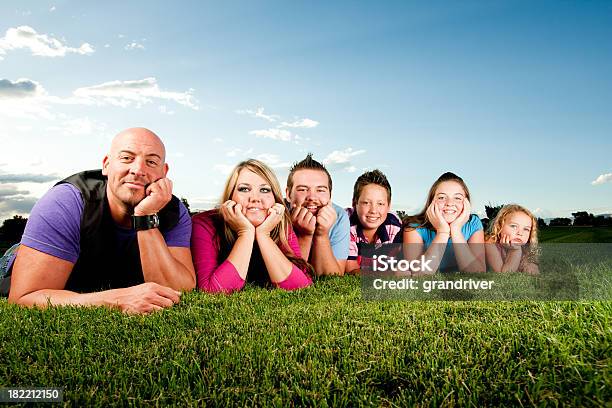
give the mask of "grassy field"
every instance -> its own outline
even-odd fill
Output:
[[[539,242],[560,243],[612,243],[612,228],[600,227],[547,227],[539,231]]]
[[[64,386],[66,400],[73,406],[140,405],[160,406],[293,405],[348,406],[372,405],[393,406],[418,405],[422,406],[541,405],[602,406],[612,401],[611,343],[612,337],[612,302],[438,302],[363,301],[358,277],[319,280],[314,287],[292,293],[254,288],[229,296],[189,293],[177,307],[149,316],[127,316],[105,309],[56,308],[44,311],[19,308],[0,300],[0,386]]]

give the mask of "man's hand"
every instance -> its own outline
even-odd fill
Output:
[[[332,206],[331,200],[328,204],[320,208],[317,214],[315,234],[320,235],[328,235],[329,231],[335,222],[337,218],[336,212]]]
[[[162,178],[146,186],[145,197],[134,209],[134,215],[139,216],[156,214],[170,202],[172,195],[172,183],[170,179],[166,178]]]
[[[306,207],[297,206],[292,209],[291,214],[291,221],[296,235],[301,236],[310,236],[314,235],[317,219]]]
[[[125,313],[130,314],[147,314],[161,309],[170,307],[179,302],[181,293],[173,289],[151,282],[150,282],[127,288],[117,289],[117,295],[113,303]]]

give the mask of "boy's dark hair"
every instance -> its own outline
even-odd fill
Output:
[[[360,195],[363,189],[366,185],[373,184],[379,185],[387,190],[387,196],[389,204],[391,200],[391,187],[389,182],[386,176],[379,170],[375,169],[364,173],[358,177],[354,185],[353,197],[352,202],[354,207],[357,203]]]
[[[327,175],[330,194],[332,190],[332,180],[330,175],[328,171],[323,164],[313,159],[312,153],[308,153],[306,157],[302,161],[296,162],[293,165],[290,169],[287,180],[287,188],[290,193],[293,186],[293,176],[296,171],[306,169],[323,171]]]

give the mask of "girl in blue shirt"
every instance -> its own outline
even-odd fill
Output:
[[[420,259],[431,260],[426,267],[414,274],[431,274],[437,271],[485,272],[485,255],[483,226],[477,215],[471,213],[470,194],[464,180],[450,171],[441,175],[430,188],[425,207],[419,214],[407,218],[404,224],[403,240],[404,254],[405,259],[410,260]]]

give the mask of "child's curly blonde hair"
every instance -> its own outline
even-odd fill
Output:
[[[539,264],[539,257],[540,253],[538,243],[538,227],[537,220],[533,214],[526,208],[517,204],[509,204],[501,208],[494,219],[491,222],[489,226],[488,231],[485,237],[485,242],[491,240],[496,243],[500,243],[500,236],[501,230],[508,217],[515,212],[521,212],[530,217],[532,224],[530,235],[526,245],[522,249],[522,257],[519,270],[524,270],[527,263]]]
[[[494,242],[500,242],[500,233],[503,226],[506,221],[507,217],[516,212],[522,212],[530,218],[532,223],[530,235],[527,243],[534,245],[538,243],[537,232],[538,227],[536,218],[529,210],[524,207],[517,204],[509,204],[501,208],[494,219],[490,223],[486,237],[487,240],[493,238]]]

